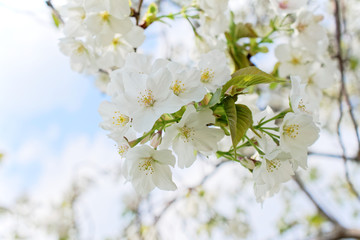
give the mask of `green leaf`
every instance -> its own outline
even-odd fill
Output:
[[[232,142],[234,149],[236,149],[237,144],[238,144],[245,134],[249,127],[251,127],[253,122],[252,119],[252,114],[249,108],[245,105],[239,104],[235,104],[235,102],[234,98],[230,97],[229,97],[224,100],[224,108],[228,121]]]
[[[58,19],[58,15],[57,17],[53,12],[52,14],[52,18],[54,23],[57,28],[59,28],[59,26],[61,22],[59,18]]]
[[[228,125],[228,123],[226,115],[224,108],[225,107],[221,104],[217,104],[211,108],[213,111],[213,115],[214,115],[216,120],[215,125],[218,126],[222,128]]]
[[[232,74],[232,79],[230,80],[223,86],[222,91],[222,96],[226,94],[227,95],[232,96],[236,95],[240,93],[246,88],[253,85],[268,83],[279,82],[284,82],[278,79],[277,79],[273,76],[264,72],[257,68],[253,66],[243,68],[239,70]]]
[[[214,94],[213,94],[211,99],[209,103],[208,102],[208,107],[211,107],[220,102],[221,92],[221,88],[218,88]]]

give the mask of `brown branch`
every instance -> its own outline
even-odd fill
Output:
[[[138,9],[136,10],[133,8],[131,8],[132,14],[131,12],[131,16],[135,17],[137,27],[138,25],[139,27],[140,18],[142,3],[143,5],[143,0],[140,0],[139,2]]]
[[[344,163],[346,180],[350,188],[353,193],[358,199],[360,202],[360,194],[356,190],[350,178],[349,173],[348,165],[347,164],[346,151],[341,135],[341,124],[343,116],[343,108],[342,101],[343,97],[344,97],[349,109],[349,113],[351,117],[358,140],[358,153],[360,150],[360,139],[359,134],[357,130],[358,128],[353,112],[353,110],[346,87],[345,80],[345,71],[343,59],[342,55],[341,42],[342,37],[340,17],[340,7],[339,0],[334,0],[335,4],[335,9],[334,14],[336,25],[336,35],[337,53],[337,57],[340,71],[341,79],[341,85],[338,99],[339,107],[339,117],[337,125],[337,131],[339,143],[342,149],[342,156]]]
[[[316,238],[316,240],[338,240],[346,238],[347,240],[348,238],[355,239],[360,239],[360,230],[356,229],[349,229],[341,227],[335,227],[332,232],[327,233],[320,237]]]

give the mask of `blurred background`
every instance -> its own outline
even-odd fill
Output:
[[[325,234],[336,230],[337,224],[349,229],[360,230],[360,200],[349,190],[337,136],[330,130],[323,129],[320,139],[309,150],[315,154],[309,155],[309,169],[298,173],[300,179],[286,183],[280,193],[261,204],[256,203],[252,187],[251,173],[234,163],[226,163],[218,166],[215,159],[201,159],[185,171],[174,171],[174,181],[180,188],[175,192],[166,192],[155,190],[149,197],[142,199],[136,195],[131,186],[121,176],[121,159],[114,143],[99,126],[101,119],[97,110],[100,102],[108,98],[95,85],[92,77],[76,73],[71,70],[68,58],[59,52],[58,43],[63,34],[55,25],[49,8],[44,1],[10,0],[0,0],[0,154],[0,239],[55,239],[59,240],[78,239],[256,239],[322,239],[331,239]],[[186,34],[192,35],[192,29],[186,26],[179,36],[178,29],[186,20],[180,20],[170,26],[156,22],[147,33],[147,42],[138,50],[159,57],[169,57],[180,62],[188,61],[188,50],[195,44],[185,39]],[[360,174],[358,153],[358,142],[352,128],[344,125],[343,138],[349,157],[349,174],[356,189],[360,190]],[[260,55],[254,61],[264,70],[272,69],[275,62],[272,47],[267,57]],[[359,2],[354,0],[347,3],[343,13],[352,17],[347,23],[356,22],[356,14],[350,14],[359,8]],[[351,30],[353,40],[346,39],[345,45],[357,61],[360,55],[350,49],[357,45],[358,32]],[[332,1],[311,1],[320,13],[332,11]],[[356,104],[360,84],[357,77],[359,71],[356,66],[349,74],[354,78],[353,99]],[[325,15],[324,25],[329,27],[329,35],[334,34],[333,17]],[[264,14],[267,6],[255,1],[259,9],[250,8],[256,14]],[[163,9],[176,9],[177,5],[169,1],[164,1]],[[326,111],[336,111],[338,107],[329,105]],[[267,64],[270,58],[274,61],[272,65]],[[166,46],[172,46],[169,53]],[[239,8],[239,13],[247,10]],[[53,2],[60,5],[61,1]]]

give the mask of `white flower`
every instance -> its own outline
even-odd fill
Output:
[[[103,72],[99,72],[96,77],[95,84],[95,85],[101,92],[106,94],[107,92],[107,88],[110,81],[110,78],[108,74]]]
[[[162,68],[150,76],[144,74],[132,72],[124,72],[122,81],[123,89],[119,89],[119,95],[113,100],[121,103],[129,114],[129,116],[133,118],[133,126],[135,130],[141,133],[150,130],[155,122],[162,114],[175,112],[181,108],[182,104],[171,91],[171,85],[173,78],[170,72],[166,68]]]
[[[116,33],[125,34],[129,32],[132,28],[134,26],[129,17],[130,12],[130,8],[127,0],[106,0],[102,1],[94,0],[85,0],[85,4],[86,16],[85,23],[87,28],[91,33],[95,35],[99,43],[104,44],[109,44],[113,38]]]
[[[306,5],[307,1],[308,0],[270,0],[271,3],[276,11],[280,13],[290,13],[294,12],[298,10],[302,7]]]
[[[297,32],[297,36],[301,43],[310,51],[317,52],[321,49],[324,50],[324,46],[327,46],[328,42],[326,33],[325,28],[318,23],[324,18],[320,15],[315,15],[309,11],[304,10],[299,12],[296,22],[294,23],[294,27]]]
[[[257,202],[263,202],[267,197],[271,197],[274,193],[278,192],[280,188],[280,184],[285,182],[291,179],[291,177],[294,173],[291,163],[290,164],[291,155],[283,151],[267,136],[263,135],[262,138],[258,139],[259,144],[265,155],[261,156],[262,161],[261,165],[256,167],[253,171],[254,185],[254,190]]]
[[[134,52],[134,48],[139,47],[143,42],[145,38],[144,31],[143,29],[137,26],[133,26],[130,31],[124,34],[115,34],[112,40],[108,45],[104,45],[99,47],[100,51],[98,54],[99,55],[97,63],[100,69],[104,69],[111,70],[120,68],[124,65],[125,59],[128,53]]]
[[[337,68],[335,63],[329,59],[324,59],[324,62],[314,62],[311,67],[307,78],[302,79],[302,84],[306,84],[305,91],[311,101],[316,102],[318,105],[322,99],[322,90],[331,86],[335,82],[338,77],[338,73]]]
[[[100,105],[99,108],[99,112],[103,120],[100,125],[103,129],[108,130],[112,132],[116,132],[120,134],[121,135],[125,135],[130,126],[130,119],[123,110],[124,109],[120,104],[116,104],[112,102],[103,101]]]
[[[129,53],[134,51],[132,46],[127,42],[121,34],[116,34],[113,39],[111,43],[105,46],[100,46],[99,49],[100,49],[98,54],[99,56],[97,59],[97,64],[99,68],[99,69],[108,70],[121,68],[124,64],[125,60],[125,56]]]
[[[173,76],[173,80],[170,87],[173,92],[180,100],[185,105],[193,101],[201,101],[206,93],[206,89],[201,85],[199,81],[200,77],[200,71],[195,68],[188,69],[181,65],[176,63],[171,62],[167,66]]]
[[[86,12],[96,12],[105,11],[109,14],[117,18],[122,19],[127,18],[130,14],[130,10],[129,1],[127,0],[100,0],[102,1],[96,0],[84,0]]]
[[[315,99],[310,98],[307,94],[305,89],[306,85],[305,84],[301,84],[301,78],[297,76],[292,76],[290,77],[291,81],[291,85],[290,100],[292,108],[295,114],[296,113],[303,113],[315,117],[314,119],[317,119],[317,111],[316,111],[319,106],[319,105]]]
[[[218,147],[217,143],[223,138],[224,134],[222,130],[214,128],[209,128],[207,124],[215,122],[215,118],[212,114],[212,110],[208,109],[198,112],[197,112],[193,105],[189,105],[182,117],[179,123],[174,124],[166,129],[160,148],[168,148],[171,144],[174,151],[178,157],[178,166],[182,168],[191,166],[196,159],[196,151],[199,151],[204,154],[208,155],[216,151]]]
[[[219,50],[215,49],[206,54],[202,55],[198,64],[198,68],[200,69],[201,75],[200,81],[203,86],[207,88],[211,92],[215,92],[217,88],[223,86],[227,81],[231,79],[230,70],[227,63],[227,59],[224,53]]]
[[[199,7],[205,12],[205,14],[212,18],[216,18],[219,14],[224,14],[228,7],[228,0],[220,0],[222,1],[216,0],[199,0],[198,5],[199,3]]]
[[[292,75],[297,75],[302,78],[306,78],[309,70],[309,63],[312,59],[309,53],[302,49],[293,46],[289,44],[281,44],[276,47],[275,51],[275,55],[280,62],[279,73],[280,77],[286,77]]]
[[[297,164],[298,165],[305,169],[307,166],[307,148],[311,145],[318,139],[319,135],[319,128],[315,124],[312,117],[308,115],[300,113],[297,114],[293,113],[287,113],[284,118],[282,123],[280,127],[280,146],[283,151],[288,152],[292,155],[293,159],[294,168],[297,168]]]
[[[141,145],[143,146],[138,146],[131,149],[127,153],[123,168],[125,172],[126,177],[132,184],[137,192],[142,195],[145,195],[151,191],[156,187],[163,190],[176,190],[176,186],[172,180],[172,174],[169,165],[174,166],[175,162],[175,158],[172,154],[170,150],[155,150],[150,147],[146,145]]]
[[[213,37],[220,34],[225,32],[227,30],[229,21],[228,20],[227,16],[223,14],[219,14],[219,15],[213,18],[203,14],[200,14],[200,19],[199,23],[200,23],[199,31],[201,35],[206,36],[208,35]]]
[[[60,50],[65,55],[70,57],[71,66],[72,70],[73,70],[80,73],[86,71],[86,70],[94,72],[97,71],[97,67],[94,63],[94,56],[90,49],[89,49],[83,41],[74,39],[75,38],[65,38],[61,39],[59,44]]]
[[[63,32],[64,30],[64,34],[68,37],[80,37],[86,35],[87,33],[84,23],[84,19],[86,18],[86,14],[85,10],[83,6],[83,0],[72,0],[74,1],[69,1],[66,5],[61,8],[60,9],[60,13],[65,22]]]
[[[130,131],[125,134],[127,134],[125,139],[125,136],[122,135],[117,133],[117,132],[110,133],[108,136],[112,139],[117,143],[117,151],[120,156],[124,158],[126,157],[127,153],[131,148],[127,140],[125,140],[128,139],[134,139],[136,135],[135,136],[135,132]]]
[[[195,37],[195,45],[191,53],[191,57],[196,60],[200,58],[201,55],[207,53],[212,50],[217,49],[221,51],[226,52],[226,40],[223,38],[214,37],[209,35],[202,35],[200,39],[200,37]]]

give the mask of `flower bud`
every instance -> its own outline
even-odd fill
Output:
[[[150,145],[154,148],[156,149],[160,144],[162,140],[162,131],[158,131],[158,132],[153,134],[150,141]]]

